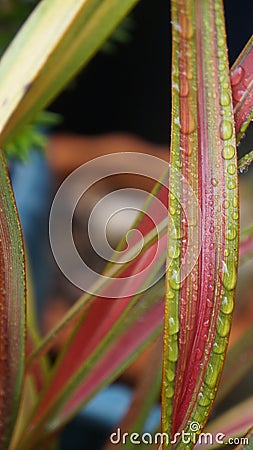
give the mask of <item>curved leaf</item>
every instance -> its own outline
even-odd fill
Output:
[[[25,350],[25,274],[24,253],[20,226],[5,161],[2,152],[0,152],[0,184],[1,188],[0,195],[0,448],[4,450],[8,448],[9,443],[16,418],[20,399],[23,378]]]
[[[239,142],[245,132],[253,117],[253,36],[252,36],[232,67],[231,72],[231,80],[233,99],[236,132],[237,138],[237,142]]]
[[[0,66],[0,139],[2,143],[10,142],[24,126],[28,122],[53,99],[79,70],[84,64],[88,62],[101,45],[123,18],[137,2],[136,0],[78,0],[43,0],[34,11],[20,31],[2,58]]]
[[[228,339],[237,273],[238,245],[238,204],[236,150],[233,121],[233,114],[222,4],[220,0],[173,0],[172,5],[173,55],[172,87],[173,91],[172,120],[171,165],[178,168],[194,191],[201,209],[201,213],[191,205],[185,210],[181,206],[189,195],[189,187],[183,188],[182,183],[170,176],[170,189],[180,192],[180,202],[176,201],[170,193],[169,207],[174,213],[169,222],[169,246],[178,246],[180,250],[174,258],[168,257],[167,293],[166,297],[163,398],[163,431],[171,437],[177,432],[191,432],[191,422],[197,422],[202,430],[212,406],[221,372]],[[187,251],[196,252],[196,263],[192,271],[188,271],[186,254],[189,239],[193,234],[195,225],[195,236],[201,247],[200,257],[194,246]],[[180,437],[174,448],[186,449]],[[178,241],[173,237],[173,221],[177,231]],[[193,227],[190,219],[193,215],[197,219]],[[186,448],[193,448],[193,443]],[[172,448],[171,444],[163,447]]]

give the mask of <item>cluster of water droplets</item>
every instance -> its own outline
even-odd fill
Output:
[[[216,18],[218,67],[221,84],[219,96],[219,102],[222,108],[222,118],[219,129],[220,138],[222,143],[222,154],[223,166],[225,171],[226,197],[221,207],[221,213],[225,222],[225,239],[220,250],[222,257],[220,272],[221,294],[220,310],[217,319],[217,326],[211,353],[204,378],[204,382],[198,395],[198,402],[193,415],[193,420],[203,423],[204,416],[208,414],[208,408],[211,404],[215,395],[218,378],[222,368],[229,335],[231,319],[231,315],[234,305],[234,291],[236,283],[237,271],[238,221],[238,201],[237,184],[236,149],[233,137],[233,126],[230,89],[229,82],[226,58],[224,51],[224,43],[223,32],[220,37],[220,27],[222,20],[220,13],[220,5],[217,0],[215,4]],[[240,68],[234,75],[234,82],[238,83],[243,76],[243,72]],[[212,185],[217,186],[220,180],[212,180]]]

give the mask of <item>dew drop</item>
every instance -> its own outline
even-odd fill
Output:
[[[222,282],[225,288],[229,291],[234,289],[236,285],[237,278],[237,274],[235,265],[233,261],[230,260],[232,259],[227,258],[225,263],[223,260],[223,267]]]
[[[238,197],[234,197],[232,201],[232,204],[234,208],[237,208],[238,206]]]
[[[226,234],[225,235],[227,240],[234,240],[236,238],[237,234],[237,229],[234,227],[230,227],[226,230]]]
[[[176,211],[176,210],[172,205],[169,207],[169,211],[171,215],[175,215]]]
[[[230,322],[231,324],[230,316],[227,316],[221,313],[219,317],[218,316],[217,328],[217,332],[219,335],[220,336],[224,338],[224,337],[228,336],[230,329]]]
[[[250,84],[252,81],[252,74],[245,76],[245,78],[243,80],[243,85],[247,88]]]
[[[228,173],[232,175],[236,173],[236,168],[235,164],[229,164],[228,168],[227,169]]]
[[[189,93],[189,86],[188,81],[186,77],[182,77],[180,81],[180,89],[179,93],[181,97],[187,97]]]
[[[233,127],[231,122],[227,120],[223,120],[221,123],[220,128],[220,136],[223,140],[227,140],[231,138],[233,133]]]
[[[221,303],[221,311],[225,314],[231,314],[233,310],[234,304],[234,297],[233,292],[227,292],[223,295]]]
[[[217,45],[220,47],[223,47],[225,45],[225,41],[223,37],[219,37],[217,41]]]
[[[195,357],[196,361],[200,361],[202,357],[203,353],[203,352],[199,347],[196,351]]]
[[[225,338],[217,337],[213,345],[213,352],[217,354],[223,354],[225,352],[227,345],[227,338]]]
[[[172,398],[174,394],[174,390],[172,385],[170,384],[169,383],[166,387],[166,395],[168,398]]]
[[[178,347],[177,340],[176,340],[172,338],[177,337],[176,333],[175,335],[173,335],[171,340],[169,341],[168,346],[168,357],[169,361],[174,362],[176,362],[178,358]]]
[[[226,106],[230,105],[230,96],[228,92],[224,90],[224,91],[221,92],[220,97],[220,103],[222,106]]]
[[[210,301],[209,297],[206,302],[207,303],[207,307],[210,308],[214,307],[213,306],[213,303],[211,299]]]
[[[172,382],[173,381],[175,377],[175,373],[174,370],[173,371],[170,367],[167,371],[166,376],[169,382]]]
[[[231,82],[232,86],[239,84],[244,74],[244,70],[243,67],[239,66],[238,65],[231,73]]]
[[[181,103],[182,105],[180,117],[181,128],[181,132],[184,134],[191,134],[196,128],[196,124],[193,116],[191,112],[188,104],[188,100],[186,98],[182,98]]]
[[[234,146],[230,145],[229,146],[225,146],[222,151],[222,155],[224,159],[228,160],[233,158],[235,154],[235,150]]]
[[[179,329],[179,325],[178,320],[171,316],[170,318],[169,316],[168,323],[168,331],[169,335],[173,335],[177,333],[178,333]]]
[[[191,21],[184,15],[183,14],[180,26],[180,30],[179,32],[182,38],[189,40],[193,37],[194,31]]]
[[[232,179],[230,180],[228,180],[227,185],[228,189],[232,190],[236,188],[236,180]]]
[[[167,292],[167,293],[166,297],[171,300],[173,297],[174,299],[175,294],[173,290],[169,288]]]
[[[175,259],[179,257],[180,253],[180,249],[178,245],[176,245],[170,244],[168,247],[168,254],[169,258]]]
[[[225,199],[227,200],[224,200],[223,204],[223,208],[226,209],[228,209],[230,204],[229,201],[230,200]]]
[[[205,393],[201,392],[200,391],[198,398],[198,403],[199,405],[204,407],[209,405],[211,401],[211,400]]]
[[[212,178],[211,181],[211,183],[214,187],[218,185],[218,180],[216,178]]]
[[[224,255],[225,257],[229,256],[230,252],[231,251],[227,248],[225,248],[224,253]]]
[[[180,272],[174,269],[169,273],[169,283],[172,289],[177,290],[181,289],[180,288]]]
[[[238,211],[234,211],[232,216],[234,220],[238,220],[239,216]]]
[[[245,92],[246,91],[239,86],[233,89],[233,96],[234,100],[238,101],[237,102],[241,101],[242,98]]]

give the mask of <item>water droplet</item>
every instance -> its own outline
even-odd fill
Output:
[[[182,77],[180,80],[180,89],[179,93],[181,97],[187,97],[189,93],[189,85],[188,81],[186,77]]]
[[[244,77],[243,82],[243,84],[246,88],[251,84],[252,80],[252,74],[248,74],[248,75]]]
[[[172,289],[177,290],[179,290],[181,286],[180,285],[180,272],[177,270],[173,269],[173,270],[169,272],[169,283]]]
[[[222,92],[221,90],[220,99],[220,103],[222,106],[226,106],[230,105],[230,96],[228,92],[224,90]]]
[[[232,217],[234,220],[238,220],[239,216],[238,211],[234,211],[232,215]]]
[[[220,135],[221,139],[226,140],[230,139],[232,137],[233,131],[233,127],[231,122],[227,120],[223,120],[221,123],[220,128]]]
[[[227,259],[226,257],[226,263],[225,261],[221,262],[223,263],[222,274],[222,282],[225,288],[229,291],[234,289],[236,285],[237,277],[237,273],[235,265],[232,257],[228,257]]]
[[[178,319],[171,316],[168,320],[168,333],[169,335],[173,335],[179,332],[179,326]]]
[[[172,334],[171,338],[168,343],[168,357],[169,361],[174,362],[176,362],[178,359],[178,347],[177,338],[177,334],[173,335]]]
[[[166,387],[166,395],[168,398],[172,398],[174,394],[174,390],[173,386],[169,383]]]
[[[236,238],[237,234],[237,229],[234,227],[230,227],[226,230],[226,234],[225,235],[227,240],[234,240]]]
[[[209,297],[206,302],[207,303],[207,307],[210,308],[214,307],[213,306],[213,303],[211,299],[210,301]]]
[[[219,37],[217,41],[217,45],[220,47],[224,47],[225,45],[225,39],[223,37]]]
[[[229,201],[230,200],[225,199],[227,200],[224,200],[223,204],[223,208],[226,209],[228,209],[230,204]]]
[[[235,179],[232,179],[227,181],[227,185],[228,189],[232,190],[235,189],[237,184]]]
[[[170,206],[169,209],[169,211],[171,215],[175,215],[176,211],[176,209],[172,206]]]
[[[215,389],[222,365],[223,364],[221,358],[221,357],[212,354],[210,358],[210,360],[208,364],[205,379],[205,383],[211,390]]]
[[[181,152],[185,154],[183,155],[190,156],[191,156],[193,149],[192,143],[188,140],[187,139],[187,143],[186,141],[185,144],[180,147]]]
[[[234,297],[233,292],[229,292],[229,291],[223,295],[221,303],[221,311],[225,314],[231,314],[233,310],[234,304]]]
[[[230,329],[230,325],[231,321],[230,316],[227,316],[221,313],[220,314],[219,318],[218,316],[217,329],[217,334],[218,332],[219,336],[224,337],[228,336]]]
[[[229,164],[228,168],[227,169],[228,173],[232,175],[236,173],[236,168],[235,164]]]
[[[203,352],[204,351],[199,348],[197,348],[195,355],[195,357],[196,361],[200,361],[202,357],[203,353]]]
[[[233,158],[235,154],[235,147],[231,145],[227,146],[225,146],[222,151],[222,155],[224,159],[228,160]]]
[[[169,258],[175,259],[179,257],[180,253],[180,248],[175,242],[175,245],[171,244],[168,247],[168,254]]]
[[[181,110],[180,114],[181,132],[184,134],[191,134],[196,128],[196,124],[188,103],[188,99],[182,97],[181,102]]]
[[[211,400],[204,392],[200,392],[198,396],[198,403],[199,405],[204,407],[209,405],[211,401]]]
[[[212,178],[211,181],[211,183],[214,187],[218,185],[218,180],[216,178]]]
[[[223,338],[222,338],[218,336],[215,341],[213,345],[213,352],[217,354],[223,354],[225,352],[227,345],[227,337]]]
[[[244,70],[243,67],[239,66],[238,65],[231,73],[231,82],[232,86],[239,84],[244,74]]]
[[[180,31],[179,31],[182,38],[189,40],[193,37],[194,33],[194,30],[191,21],[184,15],[182,15],[180,27]]]
[[[172,371],[172,368],[169,368],[166,373],[166,376],[169,382],[172,382],[173,381],[175,377],[175,373],[173,369]]]
[[[230,252],[231,251],[227,248],[225,248],[224,253],[224,255],[225,257],[229,256]]]
[[[242,98],[245,92],[245,89],[243,89],[239,86],[233,89],[233,96],[234,100],[238,101],[237,102],[241,101]]]
[[[238,197],[233,197],[232,204],[234,208],[237,208],[238,206]]]

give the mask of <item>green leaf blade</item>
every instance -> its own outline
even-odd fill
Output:
[[[173,221],[179,238],[180,254],[175,258],[168,258],[167,294],[165,316],[164,379],[163,400],[163,429],[172,439],[176,432],[191,432],[191,422],[197,422],[202,430],[210,412],[222,369],[228,338],[233,307],[238,255],[238,204],[236,151],[233,121],[232,100],[229,76],[222,5],[220,1],[183,1],[172,1],[173,44],[174,42],[172,84],[173,90],[171,162],[172,168],[176,167],[187,182],[186,186],[170,177],[170,190],[180,192],[180,201],[173,207],[174,197],[170,195],[169,210],[174,209]],[[194,234],[201,247],[199,258],[196,251],[196,263],[192,270],[185,273],[185,257],[187,242],[194,235],[193,216],[196,220],[195,226],[200,235]],[[189,203],[189,184],[200,204],[201,213],[194,206],[182,207],[184,203]],[[169,248],[174,242],[171,224],[169,231]],[[174,448],[185,448],[185,444],[179,439]],[[163,448],[173,448],[171,444]]]
[[[63,2],[59,0],[44,0],[37,7],[3,57],[0,66],[0,137],[2,143],[10,142],[24,126],[28,122],[54,98],[70,80],[94,54],[123,18],[139,0],[104,1],[100,0],[67,0]]]
[[[0,315],[0,445],[1,449],[7,449],[10,441],[12,431],[15,424],[20,398],[23,379],[25,351],[25,324],[26,320],[25,303],[25,274],[24,253],[20,227],[19,223],[13,195],[3,155],[1,151],[0,160],[0,184],[1,188],[0,201],[0,308],[1,306]]]
[[[232,88],[236,130],[237,138],[237,142],[239,142],[243,136],[253,117],[253,36],[252,36],[234,64],[231,70],[231,82]]]

